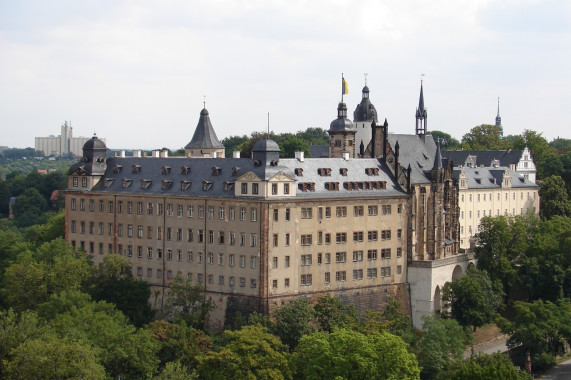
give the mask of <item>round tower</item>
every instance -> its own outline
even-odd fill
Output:
[[[333,120],[330,125],[330,129],[328,131],[330,143],[330,157],[342,158],[345,152],[349,153],[349,157],[355,157],[355,135],[357,131],[352,121],[347,118],[347,108],[346,103],[340,102],[337,109],[338,111],[338,115],[337,119]]]

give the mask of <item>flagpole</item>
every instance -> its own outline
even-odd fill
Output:
[[[341,102],[343,102],[344,90],[344,77],[342,72],[342,97]]]

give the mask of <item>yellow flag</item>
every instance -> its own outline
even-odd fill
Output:
[[[342,93],[343,95],[348,94],[348,86],[346,81],[342,76]]]

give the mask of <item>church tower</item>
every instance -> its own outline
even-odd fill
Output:
[[[333,120],[330,125],[330,129],[328,131],[330,143],[330,157],[342,158],[344,153],[349,153],[349,157],[355,157],[355,139],[356,129],[352,121],[347,118],[347,107],[344,102],[340,102],[338,106],[338,115],[337,119]]]
[[[500,138],[503,138],[503,128],[501,123],[500,108],[500,100],[498,96],[498,106],[497,115],[495,121],[495,126],[498,127]]]
[[[209,117],[209,113],[204,107],[200,114],[200,118],[191,141],[185,146],[185,155],[188,157],[211,157],[224,158],[225,154],[225,149],[223,144],[218,140]]]
[[[354,125],[356,130],[355,139],[356,145],[360,147],[361,145],[365,148],[369,143],[371,139],[371,127],[373,123],[378,123],[377,112],[374,106],[369,99],[369,95],[370,91],[367,85],[366,78],[365,81],[365,85],[362,90],[362,100],[357,106],[354,112]],[[361,156],[364,154],[364,149],[362,153],[359,149],[356,153]]]
[[[421,87],[420,92],[419,105],[416,111],[416,126],[415,135],[425,135],[427,132],[427,111],[424,105],[423,88],[423,84],[421,79]]]

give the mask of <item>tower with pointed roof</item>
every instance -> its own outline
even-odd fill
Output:
[[[500,99],[498,96],[498,104],[497,115],[495,121],[495,126],[498,127],[500,138],[503,138],[503,128],[501,123],[500,108]]]
[[[185,155],[188,157],[214,157],[223,158],[225,155],[225,149],[223,144],[218,140],[209,117],[209,113],[204,107],[200,113],[200,117],[192,139],[185,147]]]
[[[356,129],[352,121],[347,118],[347,107],[345,103],[341,102],[338,105],[338,115],[337,119],[333,120],[330,125],[330,129],[328,131],[330,138],[330,157],[338,158],[342,158],[344,153],[349,153],[349,157],[355,157],[355,139]]]
[[[360,147],[362,143],[365,149],[371,139],[371,126],[373,123],[378,123],[378,115],[374,105],[371,102],[369,97],[370,91],[365,80],[365,85],[362,90],[362,100],[357,106],[354,112],[354,125],[356,130],[355,139],[356,144]],[[363,148],[363,152],[356,152],[361,156],[365,153]]]
[[[419,101],[419,105],[416,111],[416,122],[415,135],[425,135],[427,132],[427,111],[424,105],[423,87],[423,83],[421,79],[421,85]]]

